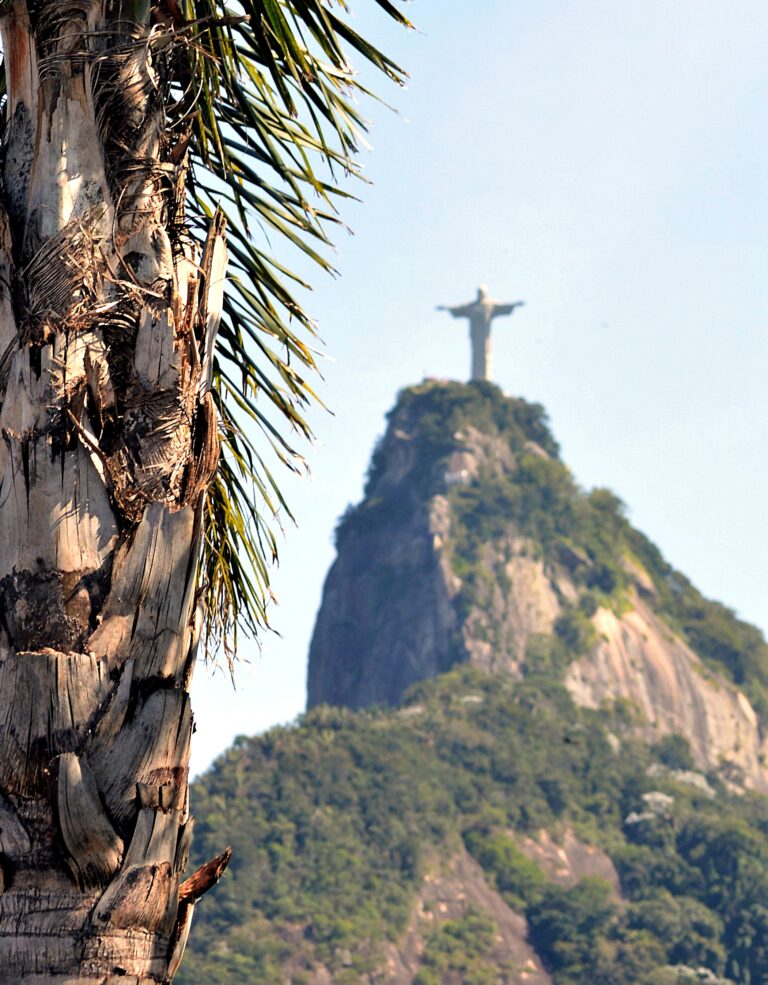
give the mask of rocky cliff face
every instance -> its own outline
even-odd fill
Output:
[[[354,708],[377,704],[396,704],[410,684],[448,669],[458,659],[466,659],[463,650],[457,650],[461,624],[452,600],[451,571],[436,546],[440,506],[423,500],[408,481],[410,448],[405,432],[396,432],[390,440],[392,446],[385,472],[375,486],[384,493],[369,499],[360,511],[366,520],[356,524],[354,536],[341,530],[339,555],[328,576],[311,647],[308,699],[310,708],[320,703],[339,704]]]
[[[461,662],[519,677],[538,674],[559,675],[577,702],[590,707],[620,706],[649,742],[677,733],[688,739],[696,768],[716,772],[733,784],[768,790],[767,749],[757,708],[768,707],[768,649],[758,632],[699,594],[624,517],[619,501],[603,489],[587,494],[575,485],[559,454],[540,407],[505,397],[492,384],[457,384],[432,381],[402,392],[374,455],[364,500],[341,519],[337,534],[338,556],[328,576],[310,650],[308,704],[359,706],[398,703],[409,686]]]
[[[324,703],[358,708],[374,704],[397,705],[410,684],[433,676],[467,659],[488,670],[507,669],[515,673],[524,654],[527,638],[533,633],[551,632],[560,605],[541,561],[532,557],[512,527],[499,541],[486,545],[488,571],[495,571],[484,587],[486,597],[469,612],[463,611],[459,598],[463,584],[449,551],[453,518],[450,489],[471,486],[487,469],[512,470],[516,460],[508,443],[469,424],[437,441],[434,434],[425,440],[425,427],[443,428],[442,419],[426,423],[420,399],[400,401],[391,416],[389,426],[374,455],[364,501],[344,515],[337,530],[338,556],[327,577],[310,651],[308,685],[308,707]],[[441,383],[428,384],[426,392],[440,393]],[[546,456],[546,452],[530,441],[535,454]]]
[[[754,708],[744,693],[723,677],[709,670],[693,650],[688,646],[641,600],[636,597],[633,608],[619,616],[607,609],[599,609],[593,620],[600,637],[596,645],[567,669],[566,684],[576,702],[584,706],[598,708],[605,702],[620,699],[631,702],[637,717],[637,729],[651,742],[663,735],[680,733],[689,741],[695,764],[701,769],[717,772],[732,783],[766,791],[768,787],[766,764],[767,744]]]
[[[544,969],[540,959],[528,942],[528,927],[525,918],[512,910],[499,893],[490,885],[480,865],[466,851],[462,851],[425,874],[408,924],[399,941],[387,947],[378,977],[383,985],[412,985],[422,967],[426,940],[440,927],[463,918],[474,911],[484,913],[494,921],[494,945],[488,955],[489,963],[506,968],[505,981],[510,985],[550,985],[552,978]],[[441,985],[463,985],[462,973],[441,975]],[[309,985],[327,985],[318,978]]]

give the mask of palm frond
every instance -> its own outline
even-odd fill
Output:
[[[309,381],[317,370],[312,349],[313,322],[294,297],[294,288],[307,286],[281,260],[286,245],[303,253],[325,271],[333,272],[325,251],[330,244],[328,229],[339,222],[336,205],[350,194],[337,186],[339,174],[360,175],[354,156],[364,139],[366,125],[355,100],[368,93],[349,60],[365,61],[396,83],[404,82],[404,73],[391,59],[349,25],[347,3],[330,0],[241,0],[230,9],[214,0],[182,0],[183,42],[178,45],[177,82],[180,97],[169,121],[170,132],[189,142],[188,217],[193,235],[202,240],[217,203],[227,212],[230,270],[214,374],[223,438],[222,464],[207,499],[203,576],[209,616],[208,651],[224,642],[228,660],[239,627],[252,634],[268,625],[269,567],[278,554],[274,524],[292,516],[262,451],[290,469],[299,470],[304,462],[294,440],[311,436],[305,412],[317,398]],[[256,246],[249,230],[256,226],[279,244],[275,253]],[[406,27],[412,25],[390,0],[373,0],[387,15]]]

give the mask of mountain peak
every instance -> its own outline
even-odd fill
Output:
[[[768,790],[768,774],[763,765],[767,752],[758,717],[768,706],[768,647],[758,630],[741,621],[726,607],[704,598],[627,519],[622,502],[609,490],[581,490],[563,461],[541,405],[506,395],[492,383],[430,380],[402,391],[388,418],[388,426],[373,454],[363,501],[347,510],[337,526],[338,556],[328,576],[310,650],[308,707],[324,703],[357,707],[399,704],[409,686],[463,663],[516,678],[540,675],[558,678],[580,704],[590,707],[619,702],[636,721],[638,733],[652,743],[667,735],[682,734],[689,742],[698,768],[720,771],[731,782]]]

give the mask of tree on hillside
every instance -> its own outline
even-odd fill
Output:
[[[399,69],[350,28],[343,3],[330,0],[240,0],[229,10],[213,0],[4,0],[0,14],[5,60],[0,259],[0,983],[142,983],[170,981],[180,960],[194,903],[227,861],[216,859],[180,887],[191,836],[186,772],[192,721],[187,688],[201,635],[226,640],[239,618],[252,628],[263,622],[267,562],[275,544],[261,514],[280,505],[280,494],[261,455],[267,444],[289,465],[296,460],[286,432],[307,432],[301,410],[312,393],[302,374],[312,367],[312,353],[298,334],[312,326],[284,284],[291,276],[247,233],[249,223],[285,238],[319,261],[326,221],[334,218],[335,170],[348,169],[362,121],[352,99],[360,88],[344,53],[351,51],[397,80]],[[388,0],[375,0],[388,15],[407,23]],[[229,239],[231,290],[222,291]],[[314,161],[332,165],[317,176]]]

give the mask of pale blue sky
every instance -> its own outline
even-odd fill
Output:
[[[768,98],[768,7],[752,0],[581,0],[418,0],[407,8],[421,33],[394,31],[368,0],[353,0],[358,26],[398,57],[412,75],[407,91],[382,90],[401,116],[370,104],[373,151],[362,156],[373,185],[359,190],[365,202],[344,212],[356,236],[337,235],[339,281],[312,274],[317,290],[306,300],[326,343],[322,395],[336,415],[313,414],[318,441],[309,452],[313,478],[288,485],[300,528],[288,530],[274,587],[281,603],[273,612],[276,636],[242,648],[236,693],[225,677],[198,668],[193,697],[198,721],[192,764],[199,771],[237,735],[291,720],[304,708],[307,648],[325,574],[333,558],[332,527],[348,502],[358,500],[370,452],[398,389],[428,375],[465,379],[470,356],[464,327],[433,308],[469,300],[481,281],[501,300],[525,299],[527,306],[496,328],[495,376],[505,390],[545,404],[566,460],[583,486],[608,485],[628,504],[631,517],[700,588],[768,628],[768,400],[765,381],[768,362],[768,130],[764,122]]]

